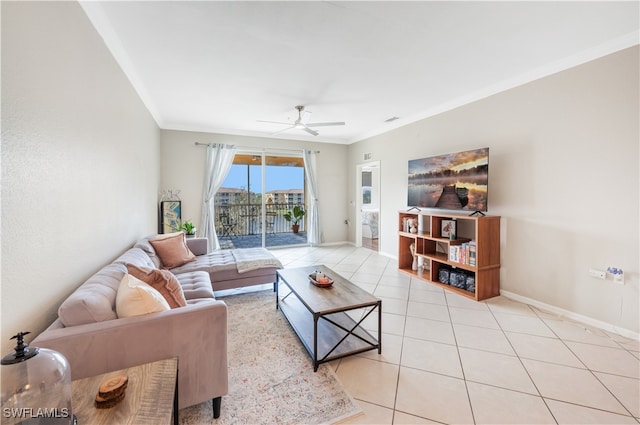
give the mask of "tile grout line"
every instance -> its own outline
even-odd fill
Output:
[[[532,384],[538,393],[538,395],[544,404],[548,411],[551,416],[556,423],[559,423],[557,418],[550,406],[548,404],[546,399],[542,395],[540,390],[538,386],[532,377],[530,372],[525,365],[520,355],[507,335],[503,327],[495,316],[493,309],[489,305],[488,307],[490,312],[492,316],[498,325],[504,337],[515,354],[520,364],[527,375]]]
[[[538,317],[544,324],[562,343],[578,360],[584,367],[602,386],[619,404],[631,417],[634,417],[632,413],[618,398],[602,381],[595,373],[582,359],[578,354],[574,352],[568,344],[566,339],[561,337],[538,313],[538,311],[531,309],[537,318]],[[611,413],[615,414],[619,414],[619,413],[606,410],[598,408],[594,406],[582,406],[585,407],[600,410]],[[591,345],[601,347],[596,344],[584,343],[587,345]],[[561,366],[568,367],[572,367],[555,363],[551,363]],[[568,341],[580,343],[581,342],[568,340]],[[606,348],[618,349],[619,348],[607,347]],[[546,398],[542,397],[546,404],[547,404],[545,399]],[[565,401],[559,400],[565,402]]]
[[[449,324],[450,324],[458,356],[458,359],[462,373],[463,380],[471,413],[472,419],[474,424],[477,424],[476,417],[474,410],[473,405],[469,391],[468,383],[463,364],[460,352],[460,347],[457,340],[456,335],[455,327],[453,325],[453,319],[451,315],[450,307],[448,298],[445,293],[444,298],[448,316],[449,316]]]
[[[400,376],[402,368],[402,357],[404,349],[404,341],[406,330],[406,320],[411,289],[413,283],[413,279],[409,277],[409,282],[407,299],[405,301],[405,310],[403,326],[401,338],[401,344],[399,356],[398,361],[398,368],[396,378],[394,398],[393,408],[392,415],[392,424],[396,423],[395,422],[396,410],[398,400],[398,396],[400,381]]]

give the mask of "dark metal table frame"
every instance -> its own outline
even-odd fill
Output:
[[[320,364],[348,356],[375,349],[381,354],[382,317],[381,300],[366,292],[324,265],[278,270],[276,286],[276,309],[280,309],[291,325],[312,358],[315,372]],[[334,280],[334,284],[328,288],[315,287],[309,280],[307,276],[315,271],[321,271]],[[378,315],[378,332],[377,339],[360,325],[377,309]],[[359,309],[365,310],[363,316],[358,321],[346,313]],[[280,288],[283,283],[290,291],[280,299]],[[293,294],[295,299],[287,300]],[[321,349],[323,354],[318,354]]]

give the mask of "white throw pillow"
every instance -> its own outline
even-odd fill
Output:
[[[125,274],[119,285],[116,298],[116,314],[121,318],[147,314],[161,311],[170,310],[170,306],[159,291],[141,280],[129,274]]]

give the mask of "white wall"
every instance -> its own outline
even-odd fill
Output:
[[[74,2],[1,2],[2,24],[2,216],[1,333],[3,355],[11,352],[16,342],[8,339],[19,331],[31,331],[30,340],[56,319],[58,306],[84,280],[133,244],[136,239],[156,230],[159,181],[159,129],[78,4]]]
[[[347,217],[347,187],[345,183],[347,176],[347,146],[339,144],[317,143],[312,142],[217,134],[167,130],[163,130],[161,134],[161,188],[179,190],[182,203],[182,219],[190,219],[200,228],[206,147],[196,146],[194,142],[205,143],[226,143],[242,147],[279,149],[316,150],[320,152],[317,157],[319,202],[319,209],[322,237],[322,243],[332,243],[347,241],[347,225],[343,223]]]
[[[356,164],[362,163],[364,152],[372,152],[372,160],[380,160],[382,180],[380,246],[382,252],[397,257],[397,212],[407,206],[407,160],[489,146],[490,150],[489,180],[489,214],[502,216],[501,253],[501,288],[506,291],[638,334],[640,325],[638,284],[639,264],[639,118],[638,50],[637,46],[465,106],[351,145],[349,149],[349,197],[353,199]],[[626,282],[624,286],[590,277],[587,270],[615,266],[625,270]],[[355,213],[352,208],[349,212],[352,221]]]

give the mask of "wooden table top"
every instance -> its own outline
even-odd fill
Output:
[[[118,424],[171,424],[173,416],[174,398],[177,377],[178,357],[149,363],[88,378],[72,381],[73,390],[72,407],[79,424],[105,425]],[[102,382],[109,378],[121,374],[128,375],[128,384],[124,400],[112,408],[99,409],[94,406],[95,397]]]
[[[379,299],[352,283],[324,265],[316,265],[305,267],[277,270],[278,275],[305,305],[311,313],[327,314],[338,311],[343,311],[347,308],[356,308],[373,305],[379,302]],[[320,271],[335,281],[330,287],[317,287],[309,281],[309,274]]]

